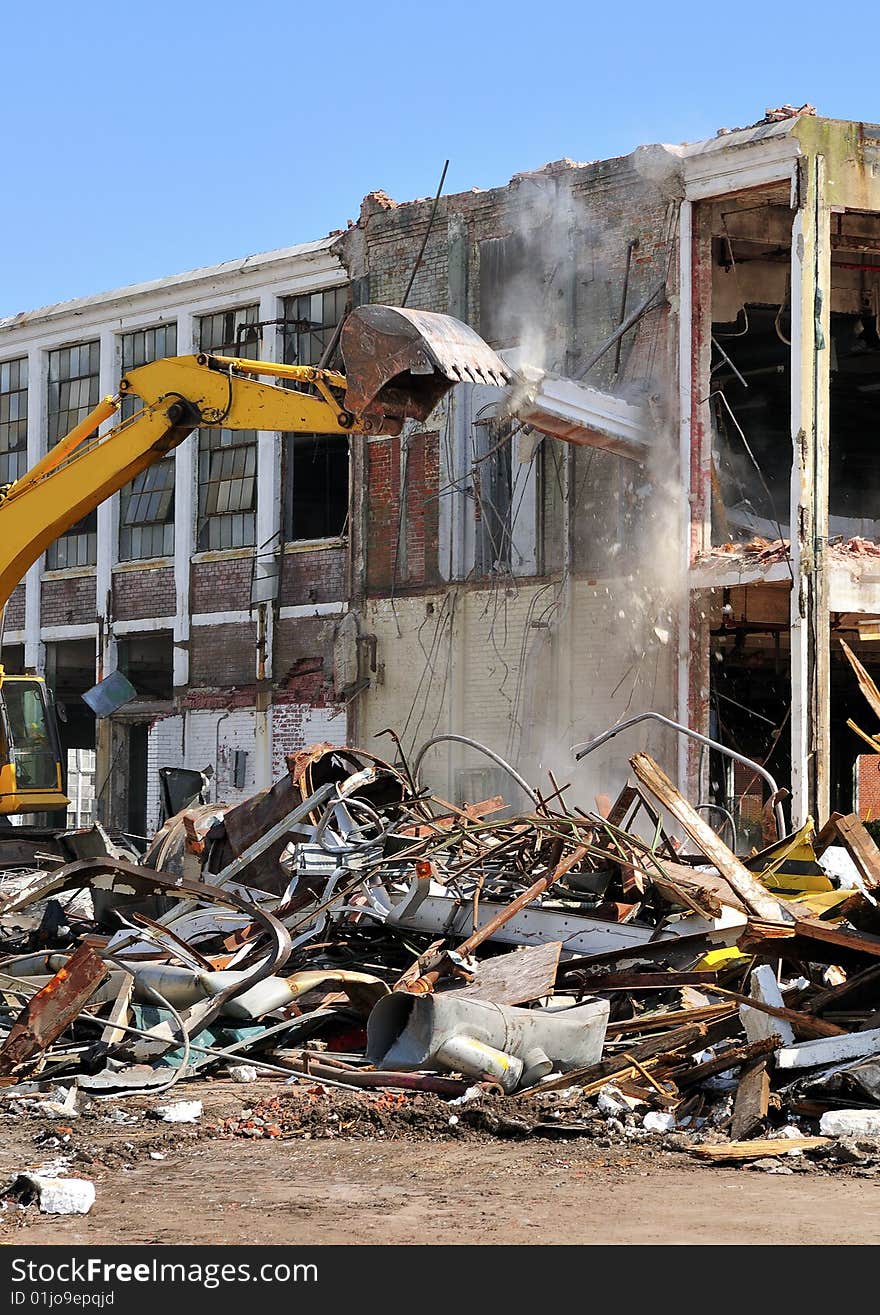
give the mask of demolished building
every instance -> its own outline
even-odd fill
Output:
[[[407,305],[462,318],[532,382],[531,415],[556,408],[557,438],[510,417],[510,399],[499,389],[462,383],[423,424],[408,424],[400,437],[332,438],[203,431],[57,542],[18,590],[7,617],[3,654],[7,668],[45,671],[67,716],[61,729],[71,765],[95,751],[96,816],[125,831],[149,836],[159,820],[158,767],[212,768],[211,798],[239,802],[283,775],[285,758],[315,741],[369,745],[392,725],[408,750],[436,734],[464,731],[494,746],[533,780],[559,767],[584,802],[619,792],[631,752],[648,747],[700,806],[730,811],[740,843],[759,845],[764,794],[751,771],[647,722],[573,765],[569,747],[643,711],[657,711],[762,762],[792,788],[791,822],[872,807],[877,760],[845,726],[861,698],[839,645],[842,637],[876,678],[871,644],[880,616],[875,477],[869,438],[880,377],[877,324],[880,241],[880,127],[799,113],[683,147],[643,146],[627,157],[581,165],[565,159],[491,189],[401,204],[372,192],[349,229],[313,243],[21,315],[0,322],[0,483],[16,477],[116,384],[123,370],[158,356],[201,349],[306,364],[332,358],[336,326],[349,304],[402,302],[414,272]],[[495,795],[501,783],[484,758],[449,740],[428,752],[422,774],[445,798],[459,802]],[[117,667],[129,677],[139,697],[96,723],[80,695]]]

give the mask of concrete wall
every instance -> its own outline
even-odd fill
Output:
[[[417,598],[370,600],[364,623],[376,635],[383,682],[364,691],[358,698],[358,741],[388,755],[390,742],[371,738],[387,726],[397,727],[408,755],[437,733],[457,732],[482,741],[508,759],[543,790],[552,791],[547,772],[552,769],[560,785],[571,782],[570,801],[593,808],[597,791],[615,795],[626,780],[628,756],[639,748],[654,753],[670,772],[675,770],[675,751],[669,736],[648,725],[626,732],[576,767],[570,748],[628,717],[649,709],[670,713],[674,705],[674,646],[660,641],[649,624],[639,633],[621,621],[614,588],[576,581],[566,610],[563,596],[549,625],[544,616],[558,588],[545,582],[522,584],[512,591],[460,588]],[[492,767],[484,757],[469,749],[439,745],[426,756],[423,776],[446,797],[460,799],[468,792],[472,779],[459,774]]]

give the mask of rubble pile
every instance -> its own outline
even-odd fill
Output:
[[[361,1117],[391,1121],[429,1106],[449,1134],[653,1139],[719,1163],[870,1162],[880,1126],[880,852],[859,817],[834,815],[825,826],[779,837],[773,799],[765,809],[766,848],[739,858],[646,753],[631,758],[632,780],[615,802],[591,813],[566,804],[566,786],[540,792],[504,763],[523,808],[500,796],[458,808],[420,785],[417,759],[393,765],[363,751],[320,745],[288,760],[288,774],[271,789],[238,806],[197,805],[168,820],[138,863],[91,837],[92,855],[44,871],[0,873],[0,1117],[39,1115],[64,1126],[84,1110],[148,1095],[155,1124],[201,1121],[195,1078],[219,1077],[241,1086],[265,1080],[344,1099],[345,1117],[309,1097],[310,1135],[341,1135]],[[250,1111],[212,1124],[217,1136],[280,1137],[304,1126],[296,1105],[261,1093]],[[50,1200],[55,1189],[33,1179],[27,1189]]]

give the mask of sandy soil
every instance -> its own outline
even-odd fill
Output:
[[[657,1145],[607,1146],[601,1137],[505,1139],[448,1125],[449,1108],[436,1101],[338,1097],[261,1083],[244,1088],[226,1082],[191,1083],[173,1095],[204,1100],[205,1112],[198,1125],[165,1125],[148,1117],[149,1097],[102,1103],[68,1124],[25,1115],[0,1121],[0,1172],[5,1181],[17,1170],[63,1153],[75,1156],[70,1172],[93,1179],[97,1200],[88,1216],[52,1218],[11,1202],[0,1216],[0,1239],[14,1244],[85,1243],[496,1243],[795,1243],[821,1228],[824,1243],[874,1243],[880,1240],[880,1180],[867,1165],[829,1167],[790,1160],[793,1172],[780,1174],[699,1164],[689,1154]],[[113,1123],[115,1108],[134,1121]],[[252,1125],[251,1108],[263,1122]]]

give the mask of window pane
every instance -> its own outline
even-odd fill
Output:
[[[254,545],[255,535],[256,482],[254,478],[256,463],[256,435],[254,431],[236,431],[219,428],[204,428],[199,430],[199,517],[197,546],[201,551]],[[202,351],[259,360],[261,340],[258,304],[253,305],[201,317],[199,324],[199,346]]]
[[[21,476],[26,468],[28,398],[27,393],[27,357],[0,365],[0,485],[10,483]]]
[[[121,560],[138,560],[173,554],[175,456],[171,453],[138,476],[120,492],[119,556]],[[122,335],[122,372],[177,353],[177,330],[176,321]],[[126,421],[142,407],[138,398],[127,397],[122,401],[121,418]]]
[[[93,341],[49,352],[49,378],[47,420],[49,445],[55,444],[86,417],[99,401],[99,341]],[[96,539],[97,517],[95,511],[69,530],[47,549],[47,567],[53,569],[94,564],[96,557]]]

